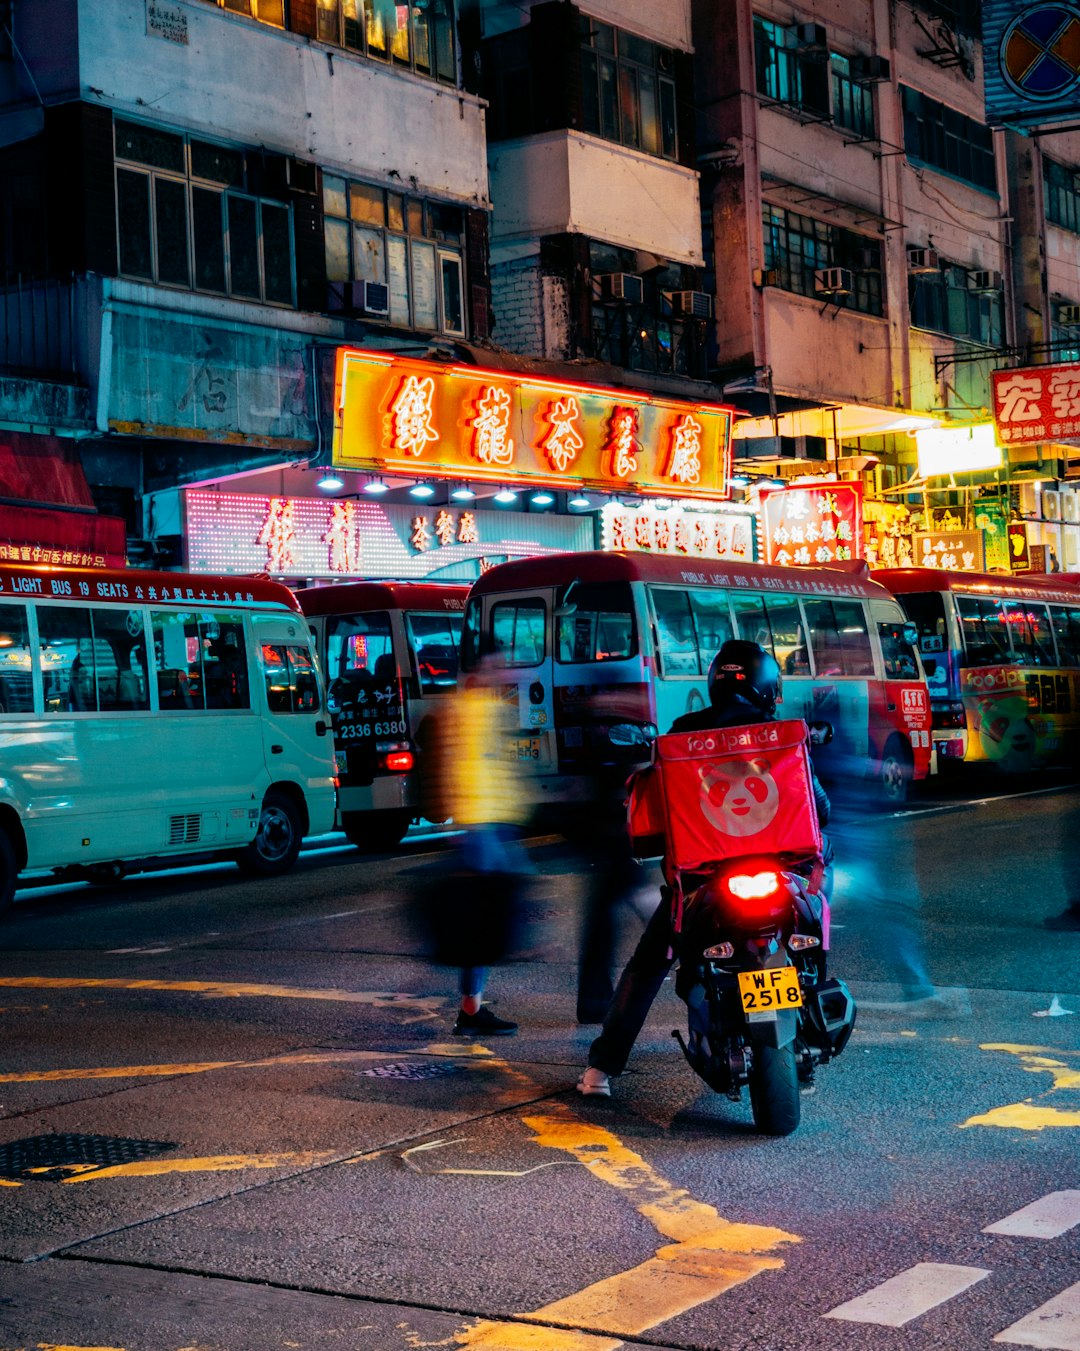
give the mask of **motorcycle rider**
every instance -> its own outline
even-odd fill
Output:
[[[610,1078],[621,1074],[650,1008],[674,961],[672,920],[666,887],[660,901],[622,975],[604,1020],[602,1031],[590,1047],[587,1067],[576,1085],[583,1095],[610,1097]],[[732,638],[723,644],[713,661],[708,675],[709,706],[676,719],[670,730],[674,733],[710,730],[775,721],[780,679],[779,667],[772,655],[756,642]],[[824,827],[831,811],[828,797],[811,768],[814,795],[820,824]],[[822,842],[827,877],[830,870],[831,850]]]

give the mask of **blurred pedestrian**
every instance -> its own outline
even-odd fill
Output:
[[[450,818],[462,832],[456,844],[456,857],[448,872],[442,870],[426,897],[442,958],[460,966],[461,1003],[453,1030],[456,1035],[513,1035],[518,1024],[495,1015],[483,1002],[487,965],[506,956],[520,922],[524,880],[531,870],[520,842],[520,831],[530,809],[508,709],[499,692],[480,673],[448,697],[429,738],[425,756],[426,815],[435,820]]]

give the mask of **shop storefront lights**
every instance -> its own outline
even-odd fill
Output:
[[[922,477],[996,469],[1002,466],[1002,451],[996,442],[995,429],[991,422],[968,427],[936,428],[917,431],[915,435],[917,447],[918,471]]]

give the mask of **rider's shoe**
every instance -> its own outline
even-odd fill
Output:
[[[583,1072],[576,1085],[577,1091],[583,1095],[607,1097],[611,1097],[611,1084],[609,1076],[598,1068],[590,1067]]]

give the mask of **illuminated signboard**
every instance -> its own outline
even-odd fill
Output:
[[[602,549],[609,551],[634,551],[685,557],[754,562],[753,533],[753,515],[749,511],[709,512],[684,512],[677,508],[662,510],[649,506],[635,508],[609,503],[602,510]]]
[[[337,467],[432,477],[612,489],[632,493],[723,498],[728,495],[732,410],[725,406],[674,401],[628,391],[546,381],[517,374],[456,365],[445,366],[389,354],[343,348],[338,350],[333,461]]]
[[[924,429],[916,432],[918,471],[923,477],[994,469],[1002,465],[1002,451],[997,441],[993,424],[986,423],[973,426]]]
[[[939,568],[950,571],[985,572],[984,539],[982,530],[969,531],[914,533],[915,565],[926,568]]]
[[[780,565],[813,566],[862,557],[863,540],[862,517],[863,488],[860,482],[829,481],[813,485],[763,489],[761,493],[761,516],[764,540],[764,563]]]
[[[184,493],[189,571],[227,575],[270,574],[277,577],[323,579],[352,577],[421,578],[454,570],[454,579],[473,580],[487,561],[588,549],[594,544],[590,517],[533,516],[514,512],[484,512],[454,507],[408,507],[345,499],[271,497],[253,494],[210,492],[192,489]]]
[[[1080,362],[1010,370],[997,370],[992,373],[994,416],[1000,442],[1004,444],[1033,443],[1080,436]]]

